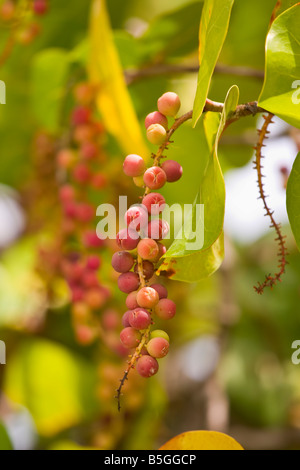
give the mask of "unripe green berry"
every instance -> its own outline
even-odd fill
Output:
[[[161,125],[159,124],[153,124],[148,127],[147,132],[147,137],[150,143],[160,146],[161,144],[165,142],[167,135],[166,129]]]
[[[168,334],[163,330],[153,330],[150,335],[150,339],[157,338],[163,338],[167,341],[170,342],[170,339]]]

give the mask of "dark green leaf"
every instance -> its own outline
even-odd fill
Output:
[[[287,210],[290,223],[297,245],[300,251],[300,152],[296,158],[290,175],[288,180],[286,198]]]

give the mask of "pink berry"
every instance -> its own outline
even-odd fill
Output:
[[[159,296],[159,299],[167,298],[168,296],[168,292],[165,286],[164,286],[160,284],[156,283],[157,284],[151,284],[153,285],[149,286],[156,290]]]
[[[166,141],[167,135],[166,128],[159,124],[153,124],[148,127],[147,132],[147,137],[148,141],[154,145],[161,145]]]
[[[173,160],[167,160],[162,163],[162,169],[165,171],[168,183],[169,182],[175,182],[179,180],[182,176],[183,172],[182,166],[177,162]]]
[[[145,126],[147,130],[150,126],[151,125],[155,124],[159,124],[165,128],[167,131],[168,127],[168,120],[166,116],[165,116],[161,113],[157,111],[156,111],[147,115],[146,119],[145,120]]]
[[[142,355],[138,360],[136,365],[136,369],[139,374],[140,375],[145,378],[149,378],[156,374],[158,372],[159,366],[157,360],[151,356],[147,355]]]
[[[150,238],[145,238],[147,239],[142,239],[139,243],[137,247],[137,250],[139,255],[143,260],[154,261],[157,257],[159,253],[159,248],[156,242]]]
[[[141,337],[140,333],[135,329],[131,327],[126,327],[121,331],[120,336],[121,343],[127,348],[129,349],[134,348],[138,345]]]
[[[147,345],[147,350],[150,355],[151,356],[155,358],[162,358],[166,356],[168,354],[169,350],[169,343],[165,338],[157,337],[150,339],[150,340]]]
[[[132,291],[134,292],[129,293],[126,299],[126,305],[128,309],[133,310],[136,308],[140,307],[139,306],[136,299],[137,295],[137,291]]]
[[[95,231],[91,230],[89,230],[83,234],[83,244],[88,248],[98,248],[103,246],[104,244],[104,240],[100,239]]]
[[[112,258],[112,266],[116,272],[123,273],[130,271],[134,264],[134,259],[130,253],[125,251],[115,252]]]
[[[86,261],[86,266],[88,270],[90,270],[94,271],[98,270],[101,264],[101,261],[99,257],[95,255],[89,255]]]
[[[70,169],[73,165],[76,159],[75,153],[70,149],[63,149],[61,150],[60,150],[56,157],[57,159],[58,166],[64,169]]]
[[[97,157],[98,153],[98,148],[96,144],[92,142],[84,142],[81,147],[80,150],[81,156],[82,154],[83,159],[87,160],[91,160]]]
[[[142,308],[138,308],[130,312],[128,319],[131,327],[132,327],[138,330],[142,330],[148,328],[148,327],[151,323],[151,316],[148,311]]]
[[[148,223],[148,214],[146,210],[146,209],[141,206],[136,206],[129,208],[125,214],[125,222],[129,228],[130,229],[139,231],[142,227],[145,227]]]
[[[146,166],[144,161],[142,157],[139,156],[134,154],[129,154],[125,159],[123,166],[123,170],[126,175],[132,177],[137,177],[143,174],[145,170]]]
[[[147,236],[155,240],[160,240],[165,238],[168,234],[170,229],[168,223],[165,221],[160,219],[156,219],[149,222],[147,230]]]
[[[164,320],[166,320],[170,319],[174,317],[176,313],[176,305],[173,301],[169,299],[164,298],[160,300],[159,301],[155,307],[155,314],[160,318]]]
[[[120,275],[118,279],[118,286],[121,291],[128,294],[133,291],[137,290],[139,286],[140,282],[139,277],[136,273],[128,272]]]
[[[129,316],[131,312],[131,310],[127,310],[129,311],[126,311],[122,317],[122,323],[123,327],[130,327],[129,318]]]
[[[63,202],[61,203],[66,203],[74,200],[75,198],[75,192],[74,188],[70,185],[65,184],[67,185],[62,186],[59,192],[60,200]]]
[[[161,258],[165,254],[167,250],[166,246],[159,242],[157,242],[157,243],[159,249],[159,253],[157,257],[154,261],[154,262],[158,262]]]
[[[89,288],[98,287],[99,285],[99,280],[97,275],[95,271],[86,271],[83,276],[83,280],[82,281],[85,287]]]
[[[119,315],[117,311],[113,309],[108,309],[103,312],[101,316],[101,321],[102,325],[105,330],[115,330],[118,328],[119,324]]]
[[[144,287],[138,292],[137,297],[137,301],[140,307],[145,308],[153,308],[159,301],[159,296],[156,290],[150,287]]]
[[[158,110],[163,114],[167,116],[174,117],[176,116],[180,108],[181,104],[180,100],[177,94],[172,92],[167,92],[160,97],[157,104],[158,106]]]
[[[89,123],[91,115],[91,112],[89,108],[82,106],[78,106],[80,107],[75,108],[72,115],[72,121],[75,126],[78,126],[83,125]]]
[[[76,218],[80,221],[83,222],[89,222],[93,220],[95,216],[95,210],[93,206],[89,204],[85,203],[81,203],[77,204]]]
[[[34,0],[33,7],[34,13],[37,15],[44,15],[47,11],[48,9],[48,5],[47,0]]]
[[[143,198],[142,203],[147,209],[149,214],[153,216],[158,215],[164,210],[165,206],[165,199],[161,194],[153,192],[147,195]]]
[[[137,232],[133,230],[123,229],[117,234],[116,240],[119,247],[125,250],[129,250],[130,251],[136,248],[139,242],[139,236]]]
[[[154,166],[150,168],[144,173],[144,182],[146,186],[153,190],[155,190],[159,189],[163,187],[167,180],[167,178],[165,173],[161,168],[157,166]]]
[[[98,173],[94,175],[92,175],[91,181],[91,185],[96,189],[103,189],[107,184],[107,180],[106,176],[102,173]]]
[[[76,166],[73,171],[73,177],[75,181],[82,184],[86,183],[90,180],[91,176],[91,174],[90,169],[84,164],[83,163],[76,165]]]

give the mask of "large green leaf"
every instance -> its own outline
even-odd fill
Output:
[[[290,223],[297,245],[300,251],[300,152],[296,158],[290,175],[288,181],[287,187],[286,198],[287,210]]]
[[[67,51],[60,49],[47,49],[37,54],[33,60],[31,80],[31,93],[33,110],[40,126],[50,132],[55,133],[60,129],[61,105],[65,90],[65,86],[69,69],[69,57]]]
[[[300,127],[299,98],[299,90],[295,89],[299,87],[300,71],[300,2],[298,4],[287,10],[278,17],[272,25],[267,37],[266,46],[266,69],[264,86],[259,101],[259,105],[263,108],[275,114],[293,126]]]
[[[159,273],[164,274],[173,279],[189,282],[194,282],[209,276],[218,269],[223,259],[224,251],[223,227],[225,208],[225,184],[218,157],[218,144],[226,125],[227,120],[237,107],[239,96],[239,89],[234,85],[228,92],[221,117],[215,113],[207,113],[204,122],[208,146],[207,164],[200,183],[200,189],[189,215],[185,220],[182,228],[164,257],[163,262],[159,269]],[[200,242],[202,237],[203,244],[198,248],[190,248],[190,242]],[[197,204],[203,204],[204,212],[197,210]],[[197,234],[193,239],[191,234],[196,226]]]
[[[7,432],[5,427],[0,420],[0,450],[13,450],[13,447]]]
[[[193,126],[195,126],[202,114],[209,89],[213,72],[227,34],[231,12],[234,0],[205,0],[200,24],[199,43],[199,64],[200,66],[198,78],[197,89],[194,105],[193,116]]]

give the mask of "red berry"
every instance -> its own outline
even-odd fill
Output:
[[[165,286],[162,285],[157,283],[158,284],[153,284],[149,287],[151,287],[156,290],[159,296],[159,299],[167,298],[168,296],[168,292]]]
[[[182,176],[183,172],[182,166],[177,162],[173,160],[167,160],[162,163],[162,169],[165,171],[168,183],[169,182],[175,182],[179,180]]]
[[[72,121],[75,126],[78,126],[83,125],[89,123],[91,115],[91,110],[88,108],[83,106],[79,106],[73,110],[72,117]]]
[[[91,174],[90,170],[84,163],[76,165],[76,166],[73,170],[73,177],[75,181],[81,184],[87,183],[90,179],[91,178]]]
[[[85,203],[79,203],[78,205],[77,203],[76,216],[76,217],[79,221],[87,223],[93,220],[95,216],[95,211],[94,207],[89,204]]]
[[[148,327],[151,323],[151,316],[148,311],[142,308],[138,308],[132,311],[131,311],[128,317],[129,322],[131,327],[132,327],[138,330],[142,330],[148,328]]]
[[[165,128],[167,131],[168,127],[168,120],[166,116],[165,116],[161,113],[157,111],[156,111],[147,115],[146,119],[145,120],[145,126],[147,130],[152,124],[159,124]]]
[[[133,310],[136,308],[140,307],[139,306],[136,299],[137,295],[137,291],[132,291],[134,292],[129,293],[126,299],[126,305],[128,309]]]
[[[139,236],[137,232],[133,230],[126,229],[122,229],[117,235],[116,239],[117,243],[122,249],[127,250],[132,250],[136,248],[139,242]]]
[[[157,166],[154,166],[150,168],[144,173],[144,182],[147,187],[153,190],[159,189],[163,187],[167,180],[167,178],[165,173],[161,168]]]
[[[157,305],[156,305],[154,310],[156,315],[160,318],[166,320],[170,319],[174,317],[176,313],[176,305],[173,301],[169,299],[164,298],[160,300],[159,301]]]
[[[83,276],[83,278],[82,282],[85,287],[89,288],[98,287],[99,285],[99,280],[97,275],[95,271],[86,271]]]
[[[152,263],[148,261],[143,261],[142,263],[143,273],[144,279],[148,281],[150,279],[153,277],[155,270],[153,263]],[[139,268],[138,263],[137,263],[134,268],[134,272],[139,273]]]
[[[74,200],[75,198],[75,192],[74,188],[70,185],[68,185],[66,184],[60,188],[59,195],[60,199],[62,202],[63,203],[67,203]]]
[[[158,337],[157,337],[150,339],[150,340],[147,345],[147,350],[150,355],[151,356],[155,358],[162,358],[166,356],[168,354],[169,350],[169,342],[164,338]]]
[[[137,206],[136,206],[129,208],[125,214],[125,222],[129,228],[130,229],[139,231],[142,227],[145,227],[148,223],[148,214],[145,208]]]
[[[128,294],[133,291],[137,290],[139,286],[140,282],[139,277],[136,273],[128,272],[129,273],[124,273],[119,276],[118,281],[118,286],[121,291]]]
[[[147,195],[143,198],[142,203],[147,209],[149,214],[154,216],[159,214],[164,210],[165,206],[165,199],[161,194],[153,192]]]
[[[89,255],[86,261],[86,265],[87,269],[94,271],[98,270],[101,264],[101,261],[99,257],[95,255]]]
[[[133,154],[129,154],[125,159],[123,166],[123,170],[126,175],[132,177],[136,177],[141,175],[144,173],[146,166],[144,160],[140,156]]]
[[[70,169],[73,165],[76,160],[76,156],[73,150],[69,149],[64,149],[58,152],[56,159],[57,157],[57,162],[58,166],[64,169]]]
[[[91,179],[91,185],[96,189],[103,189],[107,184],[107,180],[106,176],[102,173],[98,173],[94,175],[93,175]]]
[[[140,289],[140,290],[137,294],[137,301],[140,307],[147,308],[153,308],[159,301],[159,296],[156,290],[150,287],[144,287]]]
[[[34,13],[37,15],[44,15],[47,11],[48,9],[48,5],[47,0],[34,0],[33,7]]]
[[[92,230],[85,232],[83,236],[83,242],[86,247],[91,248],[98,248],[103,246],[104,244],[104,240],[100,239],[97,235],[97,233]]]
[[[163,220],[159,219],[155,219],[155,220],[150,221],[147,228],[147,236],[155,240],[159,240],[163,239],[168,235],[169,231],[169,226],[167,222]]]
[[[80,153],[82,157],[86,160],[91,160],[97,157],[98,153],[98,147],[95,143],[91,142],[84,142],[81,147],[80,149]]]
[[[115,252],[112,258],[112,266],[116,272],[123,273],[130,271],[134,264],[134,259],[131,254],[125,251]]]
[[[122,323],[123,327],[130,327],[129,318],[129,316],[131,312],[131,310],[126,311],[122,317]]]
[[[139,374],[140,375],[145,378],[148,378],[153,376],[154,375],[158,372],[159,366],[157,360],[151,356],[147,355],[143,355],[143,356],[139,358],[136,365],[136,369]]]
[[[124,346],[129,349],[134,348],[138,345],[141,337],[140,333],[135,329],[131,327],[126,327],[121,331],[120,335],[120,339],[123,345]]]

